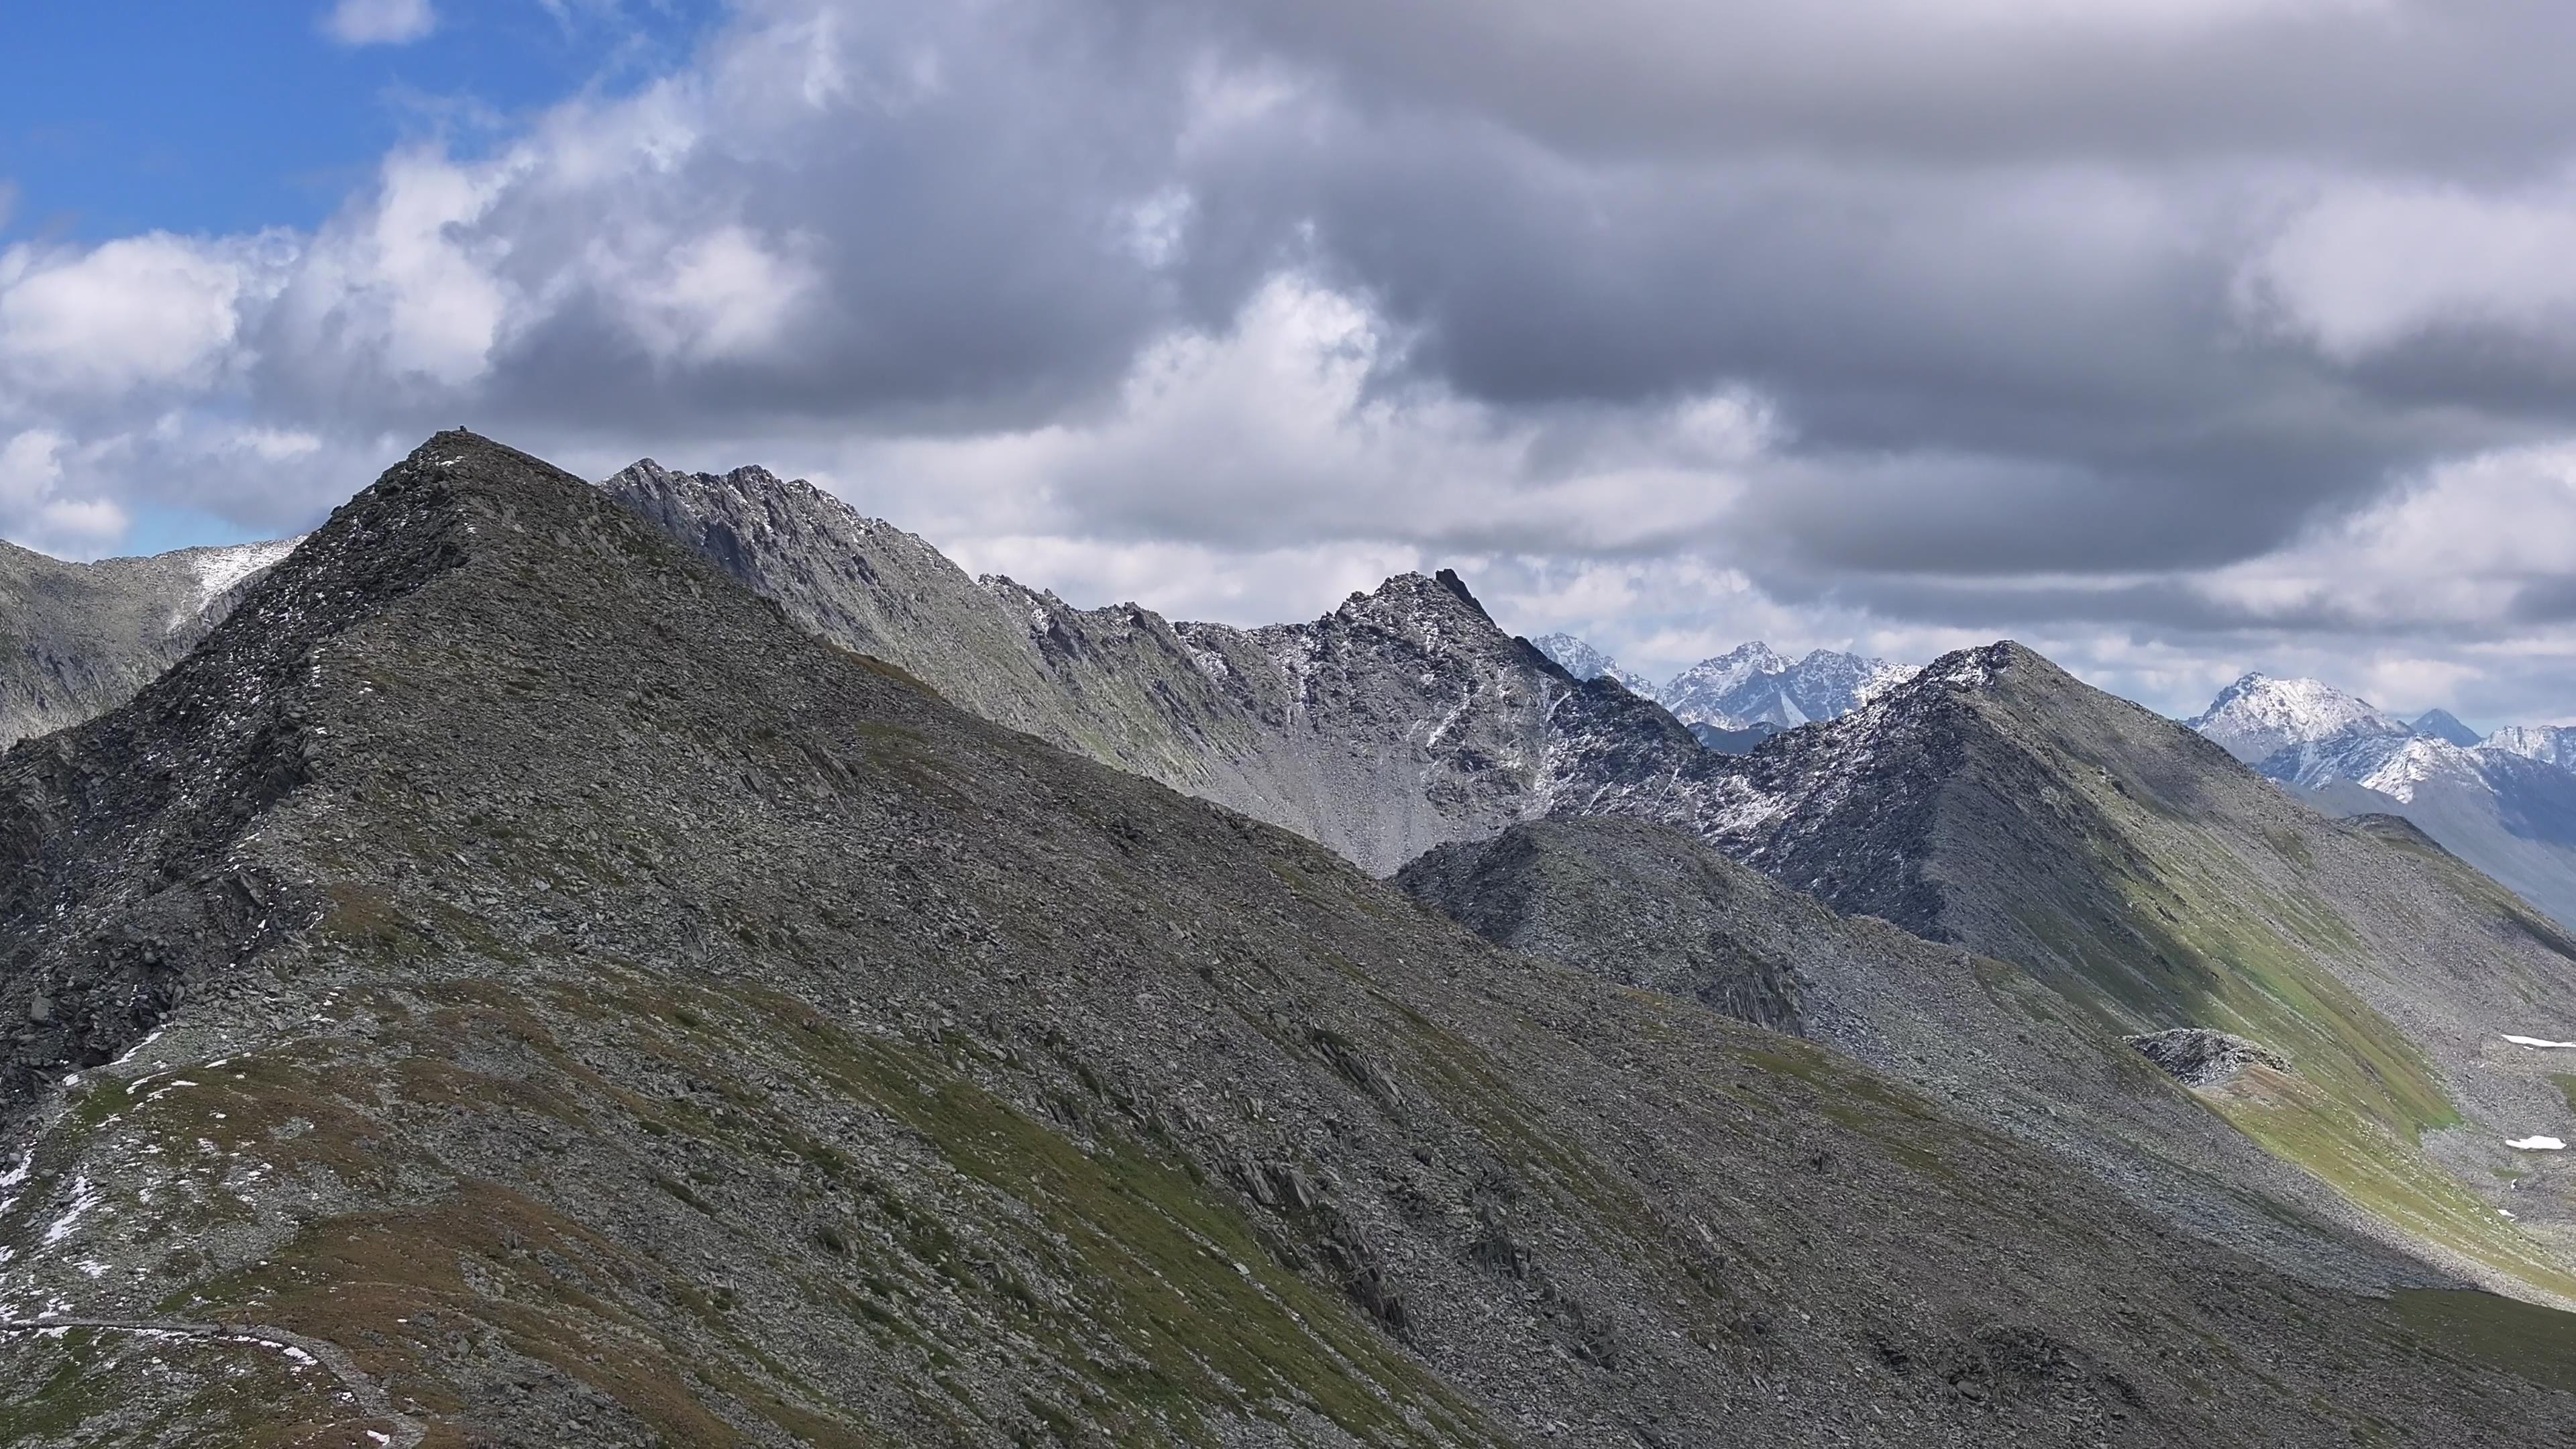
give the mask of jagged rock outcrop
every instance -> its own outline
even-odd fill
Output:
[[[2258,1043],[2234,1034],[2201,1028],[2175,1028],[2160,1032],[2137,1035],[2128,1039],[2137,1050],[2186,1087],[2201,1088],[2225,1084],[2249,1068],[2258,1066],[2279,1072],[2292,1071],[2289,1061]]]
[[[86,720],[122,703],[194,646],[230,610],[246,586],[295,546],[292,540],[191,550],[74,565],[0,541],[0,746]]]
[[[735,1444],[1099,1442],[1782,1445],[2535,1443],[2576,1414],[2567,1390],[2519,1377],[2557,1348],[2549,1316],[2482,1295],[2424,1290],[2373,1300],[2300,1284],[2147,1218],[2039,1156],[1827,1051],[1478,942],[1308,843],[992,726],[805,632],[578,481],[477,437],[441,433],[345,508],[183,666],[111,716],[0,757],[0,837],[62,855],[40,886],[0,900],[1,1005],[110,954],[135,898],[256,881],[269,913],[175,967],[179,996],[121,997],[108,969],[8,1110],[0,1197],[0,1423],[26,1444],[384,1443]]]

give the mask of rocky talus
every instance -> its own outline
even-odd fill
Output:
[[[888,665],[834,648],[579,481],[480,437],[438,435],[337,513],[186,660],[115,713],[0,756],[0,1009],[28,1023],[9,1082],[0,1230],[0,1441],[30,1445],[1728,1444],[2129,1445],[2567,1442],[2569,1342],[2555,1314],[2468,1291],[2359,1296],[2301,1282],[2159,1222],[2040,1153],[1830,1050],[1480,941],[1311,843],[964,713]]]

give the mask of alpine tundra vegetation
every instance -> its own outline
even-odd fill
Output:
[[[220,623],[128,701],[0,756],[0,1009],[14,1022],[0,1206],[0,1437],[14,1444],[2520,1444],[2568,1442],[2576,1396],[2567,1186],[2533,1130],[2562,1124],[2576,945],[2402,821],[2319,817],[2187,729],[2091,691],[2012,644],[1949,656],[1848,714],[1731,757],[1701,748],[1666,709],[1502,634],[1454,576],[1400,578],[1311,625],[1223,632],[964,577],[923,545],[792,483],[631,469],[600,489],[469,432],[436,435],[250,582]]]

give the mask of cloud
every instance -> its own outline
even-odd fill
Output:
[[[2447,183],[2390,183],[2373,180],[2332,186],[2299,212],[2248,264],[2241,278],[2238,303],[2250,312],[2310,341],[2337,362],[2354,363],[2432,333],[2455,329],[2562,338],[2576,315],[2576,277],[2565,261],[2576,254],[2576,184],[2562,180],[2497,195]]]
[[[351,46],[407,44],[428,36],[438,21],[429,0],[337,0],[319,21],[324,34],[340,44]]]
[[[2476,638],[2503,621],[2565,622],[2565,582],[2576,577],[2576,442],[2495,450],[2442,464],[2377,506],[2322,529],[2275,553],[2210,573],[2199,587],[2248,621],[2324,625],[2360,632],[2410,631]]]
[[[1658,670],[1748,634],[1904,656],[2010,633],[2171,708],[2249,664],[2376,678],[2539,716],[2576,713],[2563,678],[2576,604],[2549,520],[2576,429],[2576,292],[2555,260],[2576,238],[2576,95],[2559,74],[2576,13],[2512,0],[1866,0],[1840,7],[1758,0],[1703,5],[1207,0],[745,0],[665,74],[583,90],[478,144],[414,135],[315,227],[245,236],[22,243],[0,259],[0,436],[52,438],[47,499],[210,508],[251,528],[297,528],[429,429],[463,421],[601,474],[637,456],[808,473],[960,554],[1092,602],[1116,596],[1248,622],[1320,611],[1371,569],[1457,562],[1515,623],[1598,632]]]
[[[121,536],[129,522],[125,510],[112,498],[76,496],[65,491],[64,456],[70,444],[63,436],[42,430],[26,430],[0,442],[0,532],[13,541],[41,550],[86,556]]]
[[[85,251],[20,245],[0,253],[0,369],[14,392],[112,397],[146,385],[203,388],[226,363],[239,332],[241,306],[258,281],[257,245],[210,245],[158,232],[107,242]]]
[[[1252,551],[1334,544],[1480,553],[1560,548],[1594,552],[1642,552],[1696,539],[1731,519],[1744,491],[1738,470],[1760,457],[1771,441],[1769,409],[1759,397],[1723,389],[1641,409],[1572,407],[1542,416],[1501,409],[1402,372],[1403,340],[1360,300],[1293,273],[1267,280],[1224,330],[1175,334],[1141,353],[1110,408],[1073,422],[951,439],[910,439],[855,448],[830,470],[837,478],[936,478],[939,497],[902,502],[944,513],[959,530],[1055,531],[1132,543],[1176,539]]]

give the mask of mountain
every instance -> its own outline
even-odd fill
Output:
[[[1610,678],[1640,697],[1651,700],[1657,698],[1658,690],[1652,681],[1619,666],[1616,661],[1576,636],[1560,632],[1540,636],[1531,640],[1532,645],[1578,680]]]
[[[1083,611],[1005,578],[970,579],[928,544],[801,482],[783,483],[758,468],[721,475],[675,473],[646,460],[605,481],[603,490],[781,606],[790,618],[834,644],[890,662],[976,714],[1319,841],[1380,876],[1439,843],[1488,835],[1515,820],[1547,813],[1559,799],[1644,785],[1701,750],[1669,714],[1611,682],[1578,680],[1536,648],[1501,631],[1453,573],[1400,575],[1309,623],[1242,629],[1208,623],[1171,623],[1133,604]],[[1589,774],[1568,779],[1558,766],[1581,759]]]
[[[2576,726],[2510,726],[2496,730],[2481,742],[2486,748],[2519,755],[2576,771]]]
[[[2339,737],[2376,737],[2401,741],[2413,733],[2412,727],[2368,702],[2313,679],[2282,679],[2250,672],[2222,690],[2205,712],[2185,723],[2222,746],[2239,759],[2255,766],[2286,750]]]
[[[1688,728],[1689,734],[1705,748],[1729,754],[1745,754],[1782,730],[1776,725],[1763,721],[1741,729],[1727,729],[1706,723],[1693,723]]]
[[[1766,725],[1790,730],[1808,722],[1838,718],[1912,675],[1913,668],[1821,649],[1796,662],[1756,641],[1700,663],[1676,676],[1656,697],[1686,724],[1706,723],[1728,731]]]
[[[2353,1217],[2321,1182],[2272,1158],[2157,1069],[2137,1040],[2068,1005],[2027,970],[1924,939],[1878,918],[1842,916],[1681,832],[1639,821],[1596,817],[1521,823],[1492,840],[1442,846],[1399,872],[1396,885],[1491,941],[1626,985],[1692,999],[1728,1015],[1826,1044],[1910,1085],[1956,1113],[2060,1155],[2071,1174],[2104,1181],[2142,1208],[2303,1277],[2382,1291],[2422,1269],[2392,1252],[2357,1253],[2348,1238],[2323,1226]]]
[[[2435,841],[2566,925],[2576,924],[2576,772],[2494,748],[2462,749],[2434,736],[2420,736],[2390,750],[2330,752],[2323,761],[2285,761],[2309,766],[2289,780],[2305,799],[2336,814],[2380,813],[2402,816],[2420,827]]]
[[[290,541],[182,550],[150,557],[110,559],[88,564],[67,563],[0,541],[0,746],[88,719],[123,702],[180,657],[225,615],[247,585],[294,547]]]
[[[2293,788],[2312,804],[2338,814],[2388,813],[2413,821],[2444,847],[2568,925],[2576,925],[2576,776],[2546,758],[2553,741],[2546,731],[2497,732],[2529,747],[2521,750],[2480,742],[2452,717],[2438,710],[2407,726],[2362,700],[2313,680],[2279,680],[2256,674],[2236,681],[2192,724],[2265,775]]]
[[[2415,733],[2437,737],[2457,746],[2468,747],[2479,745],[2483,737],[2446,710],[2435,708],[2417,717],[2409,726]]]
[[[2268,1149],[2329,1181],[2356,1207],[2420,1235],[2442,1260],[2568,1295],[2566,1225],[2576,1220],[2566,1175],[2506,1146],[2571,1110],[2546,1061],[2503,1041],[2511,1033],[2567,1041],[2508,1022],[2561,1012],[2576,995],[2576,943],[2546,918],[2400,821],[2326,819],[2298,803],[2189,729],[2077,682],[2034,653],[2009,643],[1952,655],[1843,721],[1785,735],[1739,761],[1713,755],[1705,782],[1623,810],[1663,818],[1845,913],[1878,915],[1923,936],[2015,964],[2109,1029],[2130,1035],[2193,1027],[2248,1037],[2292,1063],[2288,1077],[2249,1075],[2203,1099]]]
[[[2552,1187],[2500,1218],[2502,1180],[2542,1189],[2557,1180],[2505,1146],[2565,1107],[2532,1062],[2472,1066],[2508,1032],[2567,1040],[2538,1024],[2513,1025],[2574,982],[2559,929],[2416,836],[2321,821],[2181,727],[2085,688],[2017,645],[1953,655],[1825,727],[1795,730],[1740,758],[1703,747],[1667,710],[1606,681],[1583,681],[1494,626],[1455,577],[1402,576],[1313,623],[1254,630],[1162,622],[1140,609],[1066,611],[1003,580],[965,581],[953,586],[1006,600],[1060,698],[1094,690],[1095,672],[1134,669],[1095,637],[1176,639],[1209,687],[1170,687],[1162,739],[1199,765],[1154,777],[1324,842],[1374,874],[1387,875],[1426,850],[1548,816],[1622,816],[1672,825],[1844,912],[1882,915],[1918,935],[2016,965],[2115,1036],[2191,1029],[2243,1036],[2295,1065],[2287,1084],[2232,1085],[2209,1103],[2275,1155],[2332,1184],[2352,1210],[2461,1272],[2546,1295],[2576,1290],[2548,1224],[2570,1215]],[[963,705],[1018,723],[983,702],[984,675],[943,660],[924,641],[823,627],[824,638],[885,656]],[[2315,738],[2337,708],[2366,726],[2377,713],[2321,692],[2290,710],[2250,687],[2220,701],[2219,719]],[[831,571],[733,566],[799,621],[830,617],[812,597]],[[750,499],[714,489],[708,506],[734,510],[736,536],[760,535]],[[771,490],[819,516],[857,518],[818,493]],[[727,551],[695,524],[672,531],[721,562]],[[1737,661],[1756,683],[1779,656],[1747,647]],[[1113,764],[1140,757],[1124,742],[1084,750]],[[2475,989],[2441,988],[2452,973],[2474,974]],[[2134,748],[2138,758],[2103,763],[2099,751]]]
[[[0,1002],[17,1021],[0,1186],[0,1430],[24,1445],[245,1443],[794,1445],[1079,1443],[1700,1445],[2540,1443],[2576,1415],[2562,1316],[2467,1291],[2357,1296],[2299,1282],[2155,1221],[2038,1154],[1829,1051],[1477,941],[1306,842],[982,721],[807,630],[578,480],[470,434],[440,434],[341,509],[193,652],[123,708],[0,757]]]

